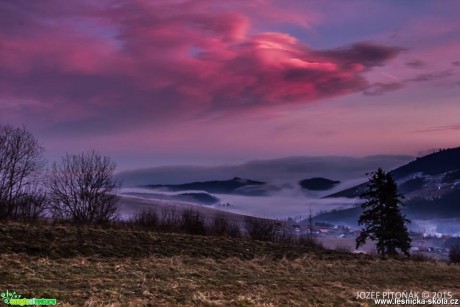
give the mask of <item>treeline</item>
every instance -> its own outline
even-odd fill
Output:
[[[227,214],[219,212],[212,216],[204,215],[199,211],[192,208],[183,208],[179,209],[174,206],[163,206],[150,208],[139,212],[134,215],[127,221],[122,221],[112,224],[126,227],[130,229],[159,232],[168,232],[183,233],[195,235],[206,235],[237,238],[244,237],[254,240],[276,242],[293,245],[316,246],[322,245],[311,235],[304,235],[296,233],[288,222],[247,216],[240,220],[233,219]]]
[[[88,152],[76,154],[67,154],[58,161],[48,166],[43,154],[44,150],[35,137],[23,127],[18,128],[7,125],[0,125],[0,220],[33,221],[44,217],[53,219],[55,221],[66,221],[78,224],[103,224],[117,219],[118,191],[122,183],[114,179],[114,172],[117,165],[107,156],[103,156],[93,150]]]
[[[41,222],[63,223],[75,225],[80,228],[87,225],[102,227],[123,227],[138,230],[164,232],[176,232],[197,235],[208,235],[234,237],[248,237],[254,240],[281,242],[293,244],[316,244],[313,239],[299,236],[291,231],[286,223],[261,218],[247,217],[242,221],[232,221],[223,213],[218,213],[211,217],[205,217],[198,211],[191,208],[177,208],[173,206],[155,207],[139,212],[126,221],[120,219],[118,210],[120,182],[113,177],[116,165],[108,156],[104,156],[93,150],[76,154],[67,154],[58,161],[48,164],[44,157],[44,149],[33,135],[23,127],[18,128],[7,125],[0,125],[0,221]]]
[[[212,235],[234,237],[241,237],[240,225],[235,222],[230,222],[224,213],[217,213],[211,218],[206,218],[198,211],[192,208],[183,208],[179,209],[174,206],[162,206],[160,207],[154,207],[141,211],[137,213],[127,221],[121,223],[128,227],[137,230],[141,230],[161,232],[184,233],[196,235]]]

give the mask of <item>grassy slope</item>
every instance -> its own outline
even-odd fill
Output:
[[[57,298],[59,302],[77,306],[113,303],[123,306],[152,305],[270,305],[327,306],[356,305],[365,301],[354,301],[355,291],[400,291],[404,290],[423,291],[452,291],[455,298],[460,298],[460,267],[443,263],[393,260],[382,260],[364,255],[355,255],[326,250],[284,246],[279,244],[230,239],[172,234],[160,234],[119,230],[84,229],[80,237],[74,228],[59,226],[29,226],[10,224],[0,226],[0,290],[13,290],[25,297],[44,297]]]

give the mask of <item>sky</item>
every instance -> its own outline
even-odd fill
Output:
[[[460,18],[460,2],[455,0],[435,1],[377,1],[359,0],[341,1],[195,0],[191,1],[111,0],[92,1],[28,0],[2,0],[0,4],[0,123],[26,127],[39,139],[51,160],[63,154],[95,149],[112,157],[122,169],[181,164],[208,165],[295,156],[319,156],[420,155],[436,148],[459,147],[460,125]]]

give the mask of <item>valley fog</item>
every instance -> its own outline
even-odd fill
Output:
[[[354,206],[359,203],[359,200],[343,198],[332,198],[322,199],[318,197],[324,193],[306,193],[299,188],[291,188],[282,189],[281,191],[273,192],[266,196],[252,196],[221,194],[211,194],[219,198],[219,203],[212,205],[202,205],[200,206],[246,215],[277,219],[285,219],[289,217],[296,218],[306,218],[311,210],[312,215],[336,209],[345,209]],[[148,201],[159,201],[163,204],[178,205],[178,206],[197,205],[197,203],[189,202],[180,202],[166,199],[162,196],[171,196],[183,193],[203,192],[201,191],[192,191],[170,192],[161,191],[147,188],[122,188],[121,194]],[[125,207],[121,211],[133,211]]]

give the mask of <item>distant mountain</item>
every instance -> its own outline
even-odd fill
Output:
[[[251,180],[247,179],[243,179],[238,177],[234,177],[233,179],[229,180],[219,181],[215,181],[195,182],[183,184],[171,185],[145,185],[145,187],[155,189],[159,189],[176,192],[177,191],[191,191],[189,190],[205,191],[209,193],[224,194],[258,195],[265,195],[265,190],[261,189],[266,183],[264,182]]]
[[[402,213],[406,215],[411,220],[422,220],[445,219],[460,219],[460,206],[459,202],[460,198],[460,189],[455,189],[442,195],[442,196],[431,199],[427,199],[422,197],[417,197],[403,201]],[[327,222],[337,224],[343,223],[351,225],[356,225],[359,217],[362,213],[361,206],[340,210],[335,210],[317,215],[313,220],[318,221]]]
[[[270,182],[276,179],[277,182],[288,182],[297,181],[306,178],[321,177],[344,181],[353,180],[362,177],[364,173],[371,171],[377,164],[384,169],[392,169],[411,161],[414,158],[409,156],[381,155],[358,158],[354,157],[326,156],[302,156],[263,160],[257,160],[236,164],[230,164],[211,166],[188,165],[162,166],[123,171],[116,174],[117,179],[123,181],[123,187],[131,187],[143,185],[174,184],[179,184],[191,182],[200,182],[214,180],[226,180],[237,176],[241,178],[250,178],[256,180]]]
[[[390,172],[398,185],[399,192],[404,195],[404,206],[402,210],[410,219],[417,219],[426,220],[438,218],[460,218],[460,148],[452,148],[439,151],[417,159]],[[341,221],[356,221],[361,212],[360,207],[336,211],[323,214],[317,217],[321,220],[332,222]],[[353,187],[330,195],[325,197],[331,198],[334,197],[341,197],[356,198],[366,190],[367,182]]]
[[[399,191],[407,197],[432,197],[441,196],[450,189],[460,188],[460,146],[459,148],[445,149],[419,158],[390,172],[392,176],[398,184]],[[366,190],[367,182],[327,196],[324,198],[335,197],[344,197],[353,198],[358,197]]]
[[[309,190],[316,191],[323,191],[328,190],[340,183],[340,181],[336,181],[320,177],[314,177],[316,178],[305,179],[300,181],[299,184],[302,188]]]
[[[412,174],[418,173],[422,173],[426,175],[432,175],[432,176],[460,169],[460,147],[456,148],[444,149],[434,153],[421,157],[417,158],[413,161],[407,164],[392,171],[392,175],[396,178],[400,178],[408,176]]]

